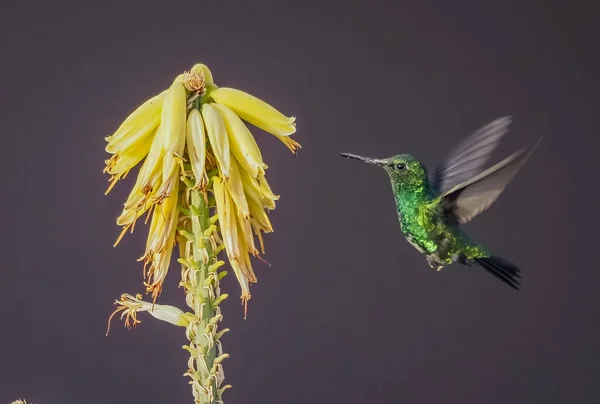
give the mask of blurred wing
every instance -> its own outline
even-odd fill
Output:
[[[456,186],[441,196],[441,204],[443,213],[452,221],[461,224],[467,223],[477,215],[488,208],[499,196],[540,143],[541,139],[532,147],[522,149],[495,165],[469,180]]]
[[[433,174],[432,183],[433,189],[442,194],[455,186],[468,180],[481,172],[481,169],[499,143],[503,135],[508,131],[508,127],[512,121],[512,117],[509,116],[497,119],[481,128],[476,131],[457,145],[450,153],[443,164],[439,166]]]

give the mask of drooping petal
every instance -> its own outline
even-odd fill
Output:
[[[155,301],[162,289],[162,285],[168,272],[173,248],[175,243],[177,226],[179,217],[179,209],[178,186],[179,182],[175,182],[171,194],[161,203],[156,206],[153,215],[153,221],[150,227],[151,232],[148,237],[147,248],[144,256],[139,259],[144,260],[147,271],[148,283],[146,283],[147,291],[152,293],[153,298]]]
[[[263,196],[257,179],[251,177],[247,171],[240,171],[243,186],[247,199],[251,199],[255,201],[258,205],[262,205]]]
[[[196,109],[192,109],[188,115],[187,126],[187,141],[188,153],[191,165],[195,178],[195,187],[201,189],[206,185],[205,160],[206,162],[206,139],[204,123],[200,112]]]
[[[164,153],[163,126],[159,125],[153,138],[151,147],[145,160],[138,174],[137,181],[142,186],[148,182],[151,175],[157,169],[161,169],[161,176],[162,174],[162,170]]]
[[[270,105],[258,98],[243,91],[237,89],[225,87],[222,87],[215,90],[211,93],[212,97],[216,102],[227,106],[239,114],[240,112],[243,114],[242,119],[247,120],[246,117],[259,121],[268,122],[273,125],[289,125],[295,122],[295,117],[287,117]]]
[[[162,104],[167,91],[166,90],[151,98],[145,102],[129,115],[113,135],[106,137],[107,142],[115,142],[117,141],[129,133],[137,129],[145,126],[149,122],[157,120],[155,119],[160,119]]]
[[[240,257],[241,244],[238,230],[236,206],[229,192],[224,192],[225,200],[225,224],[223,227],[227,228],[231,239],[231,250],[228,254],[231,260]]]
[[[160,171],[156,168],[146,184],[136,183],[128,197],[121,214],[117,219],[117,225],[124,227],[124,231],[135,224],[135,221],[151,208],[153,204],[152,200],[160,186],[162,178]],[[117,242],[117,243],[124,234],[123,232]]]
[[[115,314],[122,312],[121,319],[126,318],[125,325],[128,328],[134,327],[141,322],[137,317],[137,312],[149,312],[153,317],[177,326],[186,327],[189,325],[189,321],[184,312],[178,308],[173,306],[156,304],[143,301],[141,295],[133,296],[129,294],[123,294],[115,303],[118,307],[109,318],[108,323],[107,336],[110,330],[110,322]]]
[[[221,234],[227,255],[230,260],[236,259],[239,255],[239,248],[236,247],[237,239],[237,233],[235,225],[235,221],[233,221],[233,228],[229,209],[229,205],[231,205],[231,200],[226,190],[223,186],[221,180],[217,177],[213,177],[213,190],[216,204],[219,223]]]
[[[174,82],[167,92],[163,106],[161,118],[161,130],[164,131],[163,136],[165,155],[163,163],[163,181],[167,181],[168,178],[172,176],[173,171],[178,169],[179,162],[177,157],[182,155],[185,147],[186,113],[186,92],[182,83]]]
[[[114,176],[124,177],[128,172],[147,156],[152,143],[152,136],[148,136],[139,142],[133,144],[129,147],[113,155],[110,159],[106,160],[107,165],[104,171]]]
[[[220,112],[226,125],[229,139],[230,147],[232,153],[242,168],[248,171],[253,178],[256,178],[259,172],[263,174],[266,167],[263,161],[260,151],[252,134],[242,120],[229,107],[217,103],[212,105]]]
[[[242,292],[242,303],[244,304],[246,300],[250,299],[249,285],[247,277],[243,273],[240,267],[238,260],[229,260],[230,264],[234,271],[237,280],[240,285]]]
[[[287,117],[265,102],[251,95],[239,90],[230,88],[219,88],[211,92],[211,96],[217,103],[225,105],[231,109],[241,118],[259,128],[278,137],[289,136],[296,132],[295,117]]]
[[[146,256],[164,249],[167,244],[174,244],[174,230],[177,226],[177,222],[179,214],[178,209],[178,186],[179,182],[176,182],[169,196],[156,206],[154,210],[148,237],[146,251]]]
[[[251,216],[251,223],[253,223],[265,232],[272,232],[273,228],[267,214],[263,208],[263,207],[259,205],[254,201],[250,199],[248,200],[249,208]]]
[[[251,265],[249,254],[247,249],[243,249],[240,253],[241,254],[238,263],[240,270],[247,280],[251,283],[256,283],[257,279]]]
[[[240,215],[245,218],[249,217],[249,212],[248,205],[245,194],[240,171],[237,163],[235,159],[231,159],[230,164],[230,179],[225,185],[235,204]]]
[[[156,114],[155,118],[144,123],[140,122],[141,126],[135,128],[118,139],[109,141],[105,149],[107,152],[112,154],[123,153],[128,149],[135,148],[137,144],[145,143],[155,134],[155,130],[160,121],[160,114]]]
[[[275,201],[279,199],[279,196],[274,194],[271,189],[266,179],[266,175],[259,175],[258,180],[259,186],[261,190],[262,197],[262,202],[264,206],[271,210],[273,210],[275,206]],[[273,205],[273,208],[269,207]]]
[[[248,219],[244,218],[238,216],[238,221],[239,233],[243,241],[247,251],[252,255],[257,256],[259,252],[255,245],[254,236],[249,218]]]
[[[213,153],[218,163],[221,172],[225,180],[229,179],[230,167],[230,149],[226,126],[220,114],[212,104],[203,104],[201,108],[201,112],[204,119],[206,129],[206,133],[211,145]]]

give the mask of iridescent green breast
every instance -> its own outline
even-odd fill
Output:
[[[428,201],[424,195],[415,195],[408,195],[400,199],[396,198],[396,202],[400,226],[408,241],[412,244],[420,251],[427,254],[433,254],[438,248],[435,235],[431,231],[436,228],[436,218],[428,207]]]

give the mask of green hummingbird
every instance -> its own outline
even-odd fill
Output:
[[[533,146],[521,149],[495,165],[483,171],[483,166],[508,130],[513,118],[507,116],[495,120],[475,131],[456,146],[430,176],[424,164],[410,154],[402,154],[382,159],[364,157],[341,152],[343,157],[359,160],[382,167],[389,174],[401,229],[409,243],[426,256],[429,266],[439,271],[446,265],[457,263],[469,266],[476,263],[508,285],[518,290],[520,286],[520,269],[512,263],[489,252],[485,247],[471,239],[460,227],[491,206],[540,143],[541,139]]]

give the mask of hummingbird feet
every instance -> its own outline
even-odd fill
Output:
[[[428,262],[429,266],[439,272],[444,266],[439,260],[438,258],[432,255],[429,255],[426,257]]]

